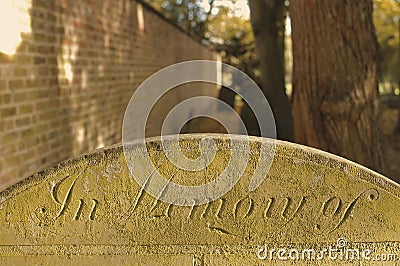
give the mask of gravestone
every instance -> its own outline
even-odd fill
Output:
[[[33,176],[0,193],[0,264],[105,264],[116,263],[123,265],[224,265],[305,264],[338,265],[344,262],[360,265],[385,262],[396,264],[400,258],[400,188],[396,183],[361,166],[336,156],[315,149],[276,140],[276,151],[271,168],[261,185],[251,192],[248,187],[264,144],[261,138],[249,137],[250,150],[245,169],[240,179],[231,190],[214,201],[200,205],[184,206],[170,204],[148,194],[145,186],[140,187],[129,171],[122,146],[114,146],[66,161]],[[173,177],[176,183],[196,185],[215,179],[224,169],[232,150],[230,138],[236,139],[235,146],[247,140],[243,137],[206,134],[215,142],[216,152],[211,163],[199,172],[179,169],[169,162],[159,138],[146,139],[147,151],[158,172],[167,179]],[[180,135],[179,144],[186,157],[194,159],[200,155],[199,143],[205,134]],[[131,152],[144,152],[139,144],[134,142],[128,147]],[[172,138],[167,138],[165,143],[177,141]]]

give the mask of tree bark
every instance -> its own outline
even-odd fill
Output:
[[[398,112],[398,118],[397,127],[395,133],[396,134],[400,134],[400,105],[399,103]],[[398,50],[398,58],[400,61],[400,18],[398,21],[398,38],[399,38],[398,42],[399,47],[398,45],[399,52]],[[397,79],[398,79],[397,81],[399,89],[400,89],[400,73],[397,74],[399,74]],[[400,62],[397,63],[400,65]],[[400,66],[398,69],[400,70]]]
[[[297,142],[322,149],[342,156],[378,171],[382,171],[383,163],[381,148],[381,128],[379,119],[380,115],[377,74],[378,62],[378,46],[372,19],[373,6],[371,0],[293,0],[290,5],[290,11],[292,22],[293,54],[294,65],[293,72],[293,109],[295,136]]]
[[[290,140],[294,140],[293,125],[293,119],[291,113],[291,105],[285,92],[284,73],[284,50],[282,46],[284,35],[283,26],[284,28],[284,1],[280,0],[250,0],[251,22],[256,42],[257,50],[259,57],[262,89],[268,100],[274,115],[277,129],[277,135],[279,139]]]
[[[399,105],[398,112],[398,117],[397,126],[395,132],[396,135],[400,134],[400,107]]]

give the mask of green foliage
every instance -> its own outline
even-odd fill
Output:
[[[168,19],[177,24],[187,32],[196,38],[203,39],[205,31],[206,22],[209,12],[205,10],[200,4],[201,0],[145,0],[152,6],[161,13]]]
[[[400,22],[400,0],[374,0],[374,22],[377,36],[380,47],[381,59],[381,82],[393,82],[400,83],[400,58],[399,54],[400,46],[399,40]]]
[[[257,79],[258,67],[259,62],[255,50],[255,42],[249,18],[235,16],[235,10],[225,6],[219,5],[213,0],[208,0],[209,8],[206,9],[202,4],[205,0],[148,0],[146,1],[166,17],[181,27],[187,32],[196,38],[202,41],[202,43],[214,49],[222,54],[224,62],[232,65],[240,69],[251,76],[253,79]],[[237,0],[232,0],[233,5]]]
[[[205,34],[206,42],[223,55],[224,62],[232,65],[240,69],[249,75],[256,80],[259,74],[258,68],[259,62],[257,56],[255,42],[253,33],[249,19],[232,15],[233,11],[226,7],[219,7],[218,14],[209,18],[207,25],[207,29]]]

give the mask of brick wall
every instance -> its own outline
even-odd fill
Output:
[[[193,59],[215,59],[216,55],[198,43],[144,4],[130,0],[79,1],[71,0],[20,0],[16,9],[26,26],[20,32],[10,23],[10,32],[17,32],[17,37],[21,36],[21,40],[13,56],[0,53],[0,184],[5,187],[39,170],[63,159],[121,141],[121,126],[125,107],[134,91],[144,79],[161,68],[177,62]],[[9,35],[5,34],[0,38],[0,44],[5,45]]]

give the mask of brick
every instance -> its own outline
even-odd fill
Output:
[[[15,155],[8,157],[4,159],[4,163],[7,168],[10,168],[15,167],[20,165],[22,159],[20,155],[18,154],[16,155]]]
[[[39,33],[35,33],[33,39],[34,37],[34,41],[37,42],[46,42],[46,38],[45,34]]]
[[[47,63],[51,65],[57,65],[57,58],[55,57],[48,57],[47,59]]]
[[[21,118],[16,120],[15,123],[16,121],[16,126],[18,127],[22,127],[30,125],[31,121],[30,117],[24,117],[26,118]]]
[[[37,112],[38,111],[42,111],[48,109],[54,108],[57,107],[57,102],[53,100],[49,99],[51,100],[42,101],[35,104]]]
[[[31,56],[25,55],[20,55],[16,56],[15,62],[22,64],[26,64],[31,63]]]
[[[49,1],[45,0],[36,0],[35,5],[36,8],[40,7],[44,8],[48,8],[49,6]]]
[[[53,131],[49,133],[51,134],[48,135],[48,139],[51,140],[56,138],[58,134],[58,132],[57,131]]]
[[[54,14],[50,13],[48,13],[47,15],[47,19],[49,22],[53,22],[56,21],[56,16]]]
[[[49,98],[54,99],[55,99],[56,96],[58,96],[58,91],[52,88],[46,88],[46,89],[38,91],[37,94],[37,96],[41,99]],[[57,103],[57,102],[53,100],[53,102]]]
[[[46,76],[50,74],[50,68],[46,66],[42,67],[40,67],[38,71],[39,76]]]
[[[10,119],[3,119],[2,122],[3,122],[4,132],[13,130],[15,128],[14,124],[14,120],[12,118]]]
[[[25,160],[29,160],[35,157],[35,150],[33,149],[30,150],[25,152],[21,154],[22,159]]]
[[[33,108],[32,104],[27,104],[25,105],[19,106],[18,109],[18,114],[27,114],[32,113],[33,109]]]
[[[12,95],[8,93],[4,94],[1,94],[0,97],[0,104],[2,105],[9,104],[11,101]]]
[[[43,154],[48,153],[49,149],[50,151],[49,143],[45,142],[44,145],[42,142],[42,146],[41,144],[38,148],[37,146],[36,153],[37,154]]]
[[[59,139],[51,143],[51,149],[54,150],[61,146],[61,144],[63,141],[64,140],[59,140]]]
[[[3,134],[2,141],[2,147],[4,144],[8,144],[14,142],[18,140],[19,135],[14,132],[10,132],[12,133],[8,133],[4,135]]]
[[[46,79],[41,78],[37,78],[32,80],[27,80],[26,85],[27,88],[41,87],[49,85],[48,84],[48,80]]]
[[[4,54],[0,52],[0,63],[8,63],[12,62],[12,57],[6,54]]]
[[[39,121],[49,121],[54,119],[54,111],[48,111],[41,113],[39,116]]]
[[[27,76],[27,72],[28,73],[26,68],[18,67],[17,66],[14,70],[14,76],[16,77]],[[11,88],[11,85],[10,86]]]
[[[53,51],[51,47],[47,46],[39,46],[36,51],[39,53],[43,54],[47,54],[52,52]]]
[[[47,60],[43,57],[39,57],[38,56],[34,57],[34,64],[44,64],[46,61]]]
[[[57,39],[56,36],[52,35],[48,35],[46,40],[48,43],[52,43],[56,42]],[[55,30],[56,29],[51,30],[54,32]]]
[[[0,178],[0,182],[2,186],[8,186],[13,184],[13,181],[11,181],[17,177],[18,170],[16,168],[12,169],[8,169],[4,164],[4,173],[1,173]]]
[[[11,143],[2,143],[2,149],[0,149],[0,157],[3,158],[10,155],[14,154],[17,150],[17,145],[15,143],[9,144]]]
[[[7,85],[6,81],[2,80],[0,80],[0,90],[4,90],[7,89]]]
[[[12,89],[19,89],[24,87],[24,81],[22,80],[13,80],[9,81],[9,88]]]
[[[26,32],[21,32],[20,34],[21,36],[21,40],[22,38],[23,42],[28,43],[32,41],[32,34],[29,32],[30,33]]]
[[[68,158],[73,153],[88,152],[98,146],[97,135],[101,133],[104,144],[108,145],[119,141],[123,113],[133,91],[140,83],[162,67],[191,58],[212,59],[211,53],[177,29],[144,8],[146,20],[146,31],[139,34],[134,15],[111,5],[106,17],[102,16],[98,1],[57,1],[37,0],[30,10],[31,32],[21,34],[22,41],[15,56],[8,56],[0,53],[0,146],[1,160],[20,154],[21,160],[18,166],[8,167],[3,163],[3,170],[0,169],[0,180],[3,173],[27,174],[61,158]],[[76,144],[76,137],[72,133],[77,127],[85,125],[90,129],[86,136],[84,145]],[[68,61],[71,65],[74,76],[72,83],[65,78],[64,65]],[[87,10],[91,10],[91,16],[81,18]],[[18,150],[6,148],[14,144],[18,145]],[[119,17],[117,28],[115,22],[113,17]],[[105,44],[106,34],[109,38],[109,42]],[[101,132],[96,131],[96,127],[101,128]],[[125,3],[130,0],[121,0]]]
[[[21,133],[21,138],[27,138],[35,136],[36,132],[34,128],[28,128],[30,129],[23,130]]]
[[[33,102],[31,101],[37,98],[38,92],[34,91],[30,91],[32,92],[25,92],[15,93],[13,97],[14,102],[18,103],[23,102]]]
[[[17,115],[16,114],[16,107],[10,107],[2,109],[1,109],[0,113],[2,118],[13,116]]]

